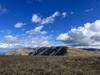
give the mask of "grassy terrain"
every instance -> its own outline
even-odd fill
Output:
[[[93,51],[83,50],[76,48],[68,48],[67,52],[67,56],[75,56],[88,57],[93,57],[97,56],[100,57],[100,51]]]
[[[0,56],[0,75],[100,75],[100,57],[42,57],[36,56],[38,57],[30,56]]]

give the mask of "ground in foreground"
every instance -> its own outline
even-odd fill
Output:
[[[31,56],[0,56],[0,75],[100,75],[100,57],[55,57],[57,56],[53,57],[43,57],[35,56],[37,57]]]

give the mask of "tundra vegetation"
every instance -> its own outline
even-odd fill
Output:
[[[38,56],[0,56],[0,75],[100,75],[100,57],[93,56],[89,57],[72,56],[52,56],[54,57],[50,56],[40,56],[42,57]]]

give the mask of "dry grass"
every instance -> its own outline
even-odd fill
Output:
[[[70,48],[67,50],[68,54],[66,55],[71,56],[77,56],[86,57],[95,56],[99,56],[100,58],[100,52],[95,51],[91,51],[83,50],[75,48]]]
[[[5,56],[3,57],[4,56],[0,57],[1,58],[5,58],[8,60],[4,61],[0,61],[1,62],[0,65],[0,75],[100,75],[100,57],[42,57],[26,56]]]
[[[0,56],[0,60],[1,62],[6,61],[7,61],[8,57],[2,56]]]

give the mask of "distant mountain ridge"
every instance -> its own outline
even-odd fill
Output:
[[[81,49],[91,51],[100,51],[100,49],[94,48],[79,48]]]

